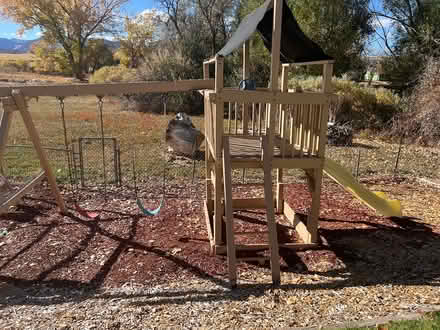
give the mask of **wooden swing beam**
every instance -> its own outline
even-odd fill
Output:
[[[19,89],[23,97],[34,97],[51,96],[58,97],[79,96],[94,95],[105,96],[131,94],[148,93],[156,93],[179,92],[195,90],[214,89],[214,79],[200,79],[198,80],[182,80],[170,81],[148,82],[115,83],[95,84],[79,84],[57,85],[49,85],[6,87],[0,87],[0,97],[6,97],[11,96],[14,89]]]

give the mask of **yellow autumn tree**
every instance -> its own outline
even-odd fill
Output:
[[[0,0],[0,15],[4,18],[12,20],[22,26],[22,31],[37,27],[41,29],[46,40],[52,40],[64,50],[73,75],[79,79],[83,78],[85,51],[87,44],[87,40],[92,36],[107,33],[114,33],[118,28],[120,14],[118,13],[122,7],[129,0]]]
[[[124,33],[118,38],[120,42],[120,48],[115,55],[117,59],[119,59],[122,64],[130,68],[135,68],[139,65],[140,61],[144,59],[149,49],[151,49],[155,27],[158,24],[159,17],[154,10],[150,12],[145,12],[134,18],[130,18],[126,17],[124,23]]]

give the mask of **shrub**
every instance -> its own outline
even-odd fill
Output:
[[[15,61],[15,64],[20,72],[27,72],[32,71],[31,67],[31,63],[30,62],[23,59],[19,59]]]
[[[377,88],[365,87],[355,82],[342,79],[334,79],[334,91],[337,95],[337,99],[330,105],[330,117],[336,122],[341,124],[350,123],[355,131],[359,131],[364,129],[381,130],[388,126],[390,121],[398,110],[399,97],[389,90],[382,88]],[[299,86],[305,91],[316,91],[321,89],[322,81],[322,77],[299,77],[289,81],[289,87],[294,88]]]
[[[136,70],[127,68],[122,65],[117,66],[106,66],[101,68],[94,72],[94,73],[90,78],[90,83],[102,83],[117,82],[132,81],[136,80]]]
[[[158,48],[150,53],[146,58],[144,63],[137,69],[137,79],[143,81],[169,81],[189,79],[201,79],[201,72],[196,71],[190,61],[186,59],[182,52],[178,49]],[[191,115],[203,113],[203,97],[196,91],[191,92],[167,93],[166,94],[160,93],[137,94],[131,97],[127,105],[127,109],[144,112],[163,112],[163,103],[167,101],[167,111],[174,112],[184,112]]]
[[[391,134],[395,136],[403,134],[412,141],[425,145],[440,145],[440,60],[436,59],[430,59],[427,63],[424,71],[419,78],[418,82],[411,95],[407,98],[402,106],[402,112],[399,117],[395,119]]]
[[[19,60],[14,60],[0,61],[0,69],[2,72],[9,73],[23,72],[27,72],[31,71],[30,63],[29,62],[22,59],[17,59]]]
[[[8,61],[0,61],[0,71],[6,73],[14,73],[18,72],[18,68],[12,63]]]

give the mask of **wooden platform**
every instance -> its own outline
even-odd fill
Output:
[[[262,168],[263,166],[261,141],[259,137],[241,136],[230,136],[231,166],[233,168]],[[274,147],[274,152],[272,162],[272,168],[302,168],[306,169],[313,168],[318,168],[322,167],[322,159],[316,156],[310,156],[306,149],[302,152],[298,149],[297,153],[286,155],[282,155],[280,147],[276,143]]]

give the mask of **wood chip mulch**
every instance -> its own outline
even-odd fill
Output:
[[[132,197],[115,188],[105,202],[100,192],[83,192],[81,206],[99,211],[100,216],[94,220],[84,218],[73,210],[71,194],[67,188],[63,193],[71,210],[71,214],[63,216],[58,213],[45,183],[26,197],[23,203],[0,216],[0,228],[3,234],[0,238],[0,329],[139,329],[163,327],[255,328],[282,327],[311,327],[347,325],[362,321],[374,325],[390,318],[413,317],[426,310],[440,310],[440,221],[439,217],[440,191],[433,186],[422,186],[415,180],[382,179],[363,181],[369,188],[383,191],[403,202],[405,218],[387,218],[378,216],[335,184],[326,181],[323,187],[319,232],[322,244],[319,248],[301,252],[281,251],[282,283],[277,289],[270,285],[270,268],[266,265],[241,262],[239,266],[239,288],[232,291],[228,288],[226,259],[220,256],[210,256],[201,199],[169,198],[159,216],[152,218],[141,216]],[[287,188],[286,199],[297,212],[306,214],[311,201],[305,183],[294,183]],[[264,222],[264,212],[236,212],[237,225],[254,230]],[[279,221],[279,237],[292,240],[296,239],[289,224]]]

